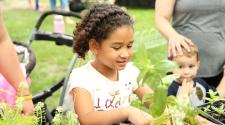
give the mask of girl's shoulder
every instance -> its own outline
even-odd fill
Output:
[[[81,66],[77,67],[73,69],[70,75],[73,76],[80,76],[80,77],[90,73],[90,68],[89,64],[90,66],[89,62]]]
[[[91,62],[87,62],[87,63],[82,65],[78,67],[76,67],[71,71],[74,72],[87,72],[85,71],[90,70],[90,68]]]

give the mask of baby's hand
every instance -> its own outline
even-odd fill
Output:
[[[177,94],[178,97],[188,96],[193,90],[193,81],[191,80],[186,81],[188,80],[186,79],[184,79],[181,86],[180,87]]]
[[[145,112],[140,110],[140,109],[133,107],[128,107],[128,120],[135,125],[149,125],[153,119],[149,114]]]

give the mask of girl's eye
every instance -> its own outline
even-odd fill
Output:
[[[118,50],[122,47],[117,46],[119,47],[115,46],[117,47],[112,47],[114,50]]]
[[[128,45],[127,48],[132,48],[132,45]]]
[[[132,48],[133,44],[134,43],[131,43],[127,45],[127,48]]]
[[[180,70],[182,67],[180,64],[179,66]]]

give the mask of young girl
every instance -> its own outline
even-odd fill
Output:
[[[65,110],[74,110],[78,116],[79,122],[84,125],[116,124],[127,120],[136,125],[140,125],[149,124],[151,120],[151,116],[144,112],[134,107],[130,106],[131,96],[134,92],[138,97],[142,98],[145,93],[151,92],[151,89],[145,85],[145,86],[138,88],[136,81],[139,72],[140,71],[129,62],[132,54],[132,46],[134,41],[133,36],[133,22],[129,15],[116,5],[101,4],[93,6],[80,23],[76,27],[74,34],[74,52],[78,54],[80,58],[85,58],[85,54],[89,49],[96,58],[85,65],[74,69],[70,77],[67,94],[71,95],[66,97],[63,106]]]

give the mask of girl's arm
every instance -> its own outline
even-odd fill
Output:
[[[183,53],[181,47],[182,45],[185,49],[189,50],[189,45],[193,45],[193,43],[187,38],[183,36],[176,32],[174,28],[171,26],[170,21],[173,13],[176,0],[156,0],[155,9],[155,21],[156,27],[161,33],[168,41],[168,57],[176,56],[178,55],[182,55]]]
[[[30,95],[29,89],[28,85],[27,87],[23,87],[23,90],[20,90],[20,83],[26,83],[26,79],[24,75],[20,66],[19,62],[14,45],[13,44],[10,39],[2,18],[1,11],[0,14],[0,72],[11,84],[15,89],[18,96]],[[28,101],[24,101],[23,109],[23,113],[26,114],[32,114],[33,112],[33,105],[32,100],[26,100]]]
[[[223,68],[224,69],[223,74],[223,76],[217,88],[217,90],[219,94],[221,97],[225,97],[225,90],[224,92],[225,84],[225,64]]]
[[[95,111],[93,105],[92,98],[90,94],[87,90],[80,88],[75,88],[72,90],[74,102],[74,108],[78,116],[79,121],[81,125],[99,125],[114,124],[119,123],[123,121],[128,120],[135,124],[137,124],[146,125],[150,123],[151,117],[146,113],[138,109],[133,107],[129,107],[119,108],[111,110],[105,111]]]
[[[0,16],[0,72],[12,85],[16,90],[17,91],[19,91],[19,82],[24,81],[26,81],[25,76],[24,76],[20,66],[19,61],[17,57],[16,51],[14,46],[10,39],[7,31],[2,19],[1,14]],[[28,95],[30,94],[29,91],[27,91],[23,94]]]
[[[149,93],[153,93],[152,89],[147,85],[145,83],[144,85],[140,87],[136,90],[135,91],[134,93],[138,96],[141,101],[144,95]],[[151,101],[147,101],[149,102],[145,102],[145,106],[148,107],[149,107],[149,106],[151,103]]]

